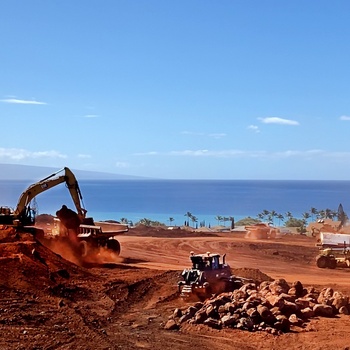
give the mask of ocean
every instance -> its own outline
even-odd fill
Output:
[[[88,211],[88,216],[92,217],[97,221],[126,219],[134,223],[144,218],[151,220],[173,225],[183,225],[188,218],[184,215],[189,212],[197,218],[198,225],[204,222],[206,226],[218,225],[217,216],[228,217],[234,217],[235,222],[248,216],[256,218],[263,210],[274,211],[284,216],[289,211],[295,218],[302,218],[302,214],[313,208],[320,210],[330,209],[336,212],[340,203],[343,207],[345,212],[350,214],[350,181],[331,181],[239,180],[84,180],[78,182],[83,196],[82,204]],[[40,194],[35,198],[38,214],[53,214],[65,204],[74,210],[74,205],[67,189],[63,183]],[[1,180],[0,185],[0,206],[9,206],[15,208],[21,193],[32,183],[25,181],[15,181]],[[169,218],[175,219],[170,222]]]

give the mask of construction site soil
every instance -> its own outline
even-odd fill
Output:
[[[285,279],[289,284],[299,280],[305,286],[313,286],[318,289],[329,287],[350,296],[350,269],[342,268],[334,270],[317,268],[314,261],[317,254],[315,238],[298,235],[284,235],[272,240],[262,240],[246,239],[243,232],[203,233],[180,229],[171,230],[141,226],[119,236],[122,249],[120,257],[103,256],[79,266],[69,260],[64,251],[58,254],[37,242],[30,234],[17,233],[3,226],[0,237],[0,349],[51,349],[183,349],[198,348],[203,350],[254,349],[350,349],[350,315],[337,315],[333,317],[313,317],[302,327],[293,326],[290,332],[276,335],[261,331],[251,332],[232,328],[214,329],[204,325],[192,325],[185,322],[178,330],[165,330],[165,325],[176,308],[185,309],[190,305],[179,298],[177,284],[181,271],[190,265],[189,252],[226,254],[226,261],[236,275],[261,281],[269,279]]]

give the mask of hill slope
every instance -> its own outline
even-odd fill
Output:
[[[24,165],[10,164],[0,164],[0,180],[33,180],[37,181],[46,177],[60,170],[60,168],[47,167],[35,166]],[[71,169],[78,179],[79,180],[97,180],[101,179],[108,180],[119,180],[148,179],[143,177],[124,175],[110,173],[87,171],[81,170]]]

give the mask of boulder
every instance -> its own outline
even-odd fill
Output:
[[[277,308],[282,309],[284,305],[285,301],[285,300],[278,295],[268,295],[267,297],[266,295],[266,300],[269,302],[272,307],[279,307]]]
[[[289,318],[288,318],[290,325],[296,326],[300,326],[302,325],[304,321],[300,318],[297,317],[296,314],[291,314]]]
[[[299,298],[295,300],[295,304],[301,309],[306,309],[304,308],[310,307],[310,301],[306,299],[302,298]]]
[[[254,326],[254,322],[248,317],[244,317],[240,318],[237,324],[237,328],[242,329],[248,330],[252,330]]]
[[[300,316],[303,320],[307,320],[315,316],[313,315],[315,314],[312,308],[308,307],[305,308],[300,310]]]
[[[332,306],[324,304],[316,304],[313,308],[313,309],[315,316],[332,317],[333,315],[333,310]]]
[[[164,327],[165,330],[178,330],[179,328],[179,327],[175,321],[176,320],[171,319],[169,320],[168,320]]]
[[[205,323],[204,322],[208,317],[208,316],[205,310],[201,310],[197,312],[194,317],[194,323],[199,324]]]
[[[231,302],[229,302],[224,305],[225,311],[231,313],[231,314],[234,313],[234,312],[237,308],[235,304]]]
[[[343,306],[339,308],[338,312],[341,314],[348,315],[350,314],[349,309],[349,307],[347,306]]]
[[[332,307],[333,305],[337,311],[338,310],[343,306],[344,306],[348,305],[349,301],[349,300],[348,296],[344,296],[342,293],[338,292],[334,292],[333,297]]]
[[[290,323],[287,317],[283,315],[280,315],[276,317],[276,321],[273,326],[277,330],[279,330],[283,332],[289,332],[290,330]]]
[[[213,305],[209,305],[205,310],[206,313],[208,317],[216,318],[217,320],[218,316],[218,313],[216,309],[215,309]]]
[[[282,293],[286,293],[287,294],[290,288],[287,282],[283,279],[279,279],[274,281],[269,285],[269,288],[272,294],[278,295]]]
[[[331,288],[324,288],[320,293],[317,299],[318,304],[321,304],[332,305],[333,299],[333,289]]]
[[[221,321],[217,320],[218,319],[209,318],[204,321],[204,324],[212,328],[219,329],[221,329],[222,328]]]
[[[221,318],[221,324],[225,327],[231,327],[237,324],[238,320],[239,320],[239,316],[235,314],[236,315],[226,315]]]
[[[173,313],[173,317],[176,318],[180,318],[183,314],[181,309],[180,308],[176,308]]]
[[[180,317],[179,322],[181,324],[185,322],[186,322],[191,319],[192,316],[189,314],[184,314],[184,315]]]
[[[300,281],[296,281],[294,282],[293,282],[291,287],[288,292],[288,294],[295,296],[296,298],[301,297],[302,297],[304,292],[304,288],[301,282]]]
[[[283,307],[282,306],[281,310],[284,315],[289,316],[293,314],[298,312],[299,310],[299,306],[295,303],[287,301],[285,301]]]

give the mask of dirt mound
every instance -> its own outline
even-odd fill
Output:
[[[0,225],[0,243],[15,242],[20,241],[18,240],[34,241],[34,239],[32,235],[28,233],[27,234],[23,233],[20,236],[17,232],[16,229],[10,226],[2,225]]]
[[[64,259],[39,243],[34,239],[32,235],[25,233],[15,233],[15,237],[10,235],[10,242],[4,242],[0,243],[0,281],[2,287],[7,287],[25,289],[34,292],[42,292],[43,289],[50,285],[69,278],[71,274],[87,274],[84,270]]]
[[[273,281],[273,278],[272,278],[258,269],[248,268],[231,268],[233,274],[239,277],[240,277],[253,280],[255,283],[259,284],[263,282],[264,281]]]

